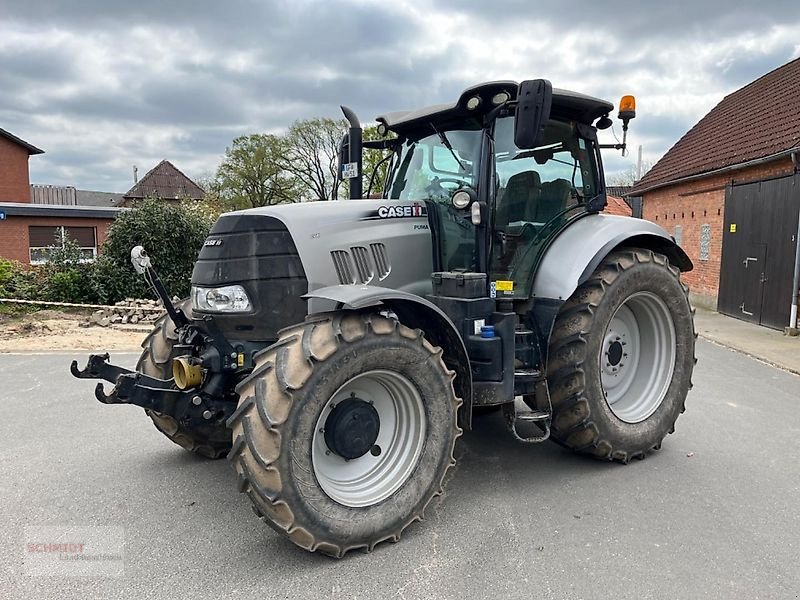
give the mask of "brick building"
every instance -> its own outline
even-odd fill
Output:
[[[78,242],[86,259],[93,258],[106,238],[108,227],[121,209],[111,206],[83,206],[78,203],[78,196],[73,188],[54,188],[50,186],[31,186],[29,179],[29,157],[44,153],[40,149],[0,128],[0,257],[26,263],[36,263],[46,260],[46,248],[68,236]]]
[[[622,198],[609,194],[607,197],[607,205],[603,211],[606,214],[621,216],[632,216],[632,209]]]
[[[146,198],[158,198],[170,201],[204,198],[204,191],[170,162],[164,159],[152,169],[125,194],[79,190],[69,186],[31,185],[29,179],[29,156],[44,153],[38,148],[0,128],[0,257],[28,264],[37,264],[47,260],[47,248],[69,237],[78,243],[85,258],[90,260],[96,257],[106,239],[110,225],[120,212]]]
[[[643,197],[643,217],[664,227],[688,253],[696,268],[684,276],[698,304],[716,308],[724,314],[776,328],[789,326],[792,297],[799,293],[793,287],[800,201],[800,58],[776,69],[727,96],[676,143],[634,187],[630,195]]]

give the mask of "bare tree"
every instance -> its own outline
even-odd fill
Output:
[[[631,164],[626,170],[614,173],[608,176],[606,182],[610,186],[631,186],[642,177],[637,177],[637,164]],[[643,177],[652,167],[654,163],[650,161],[643,161],[642,164],[641,176]]]
[[[311,200],[328,200],[338,197],[340,183],[337,177],[338,147],[347,126],[344,121],[327,118],[296,121],[290,128],[286,137],[286,152],[280,166],[294,176],[302,191],[304,198]]]

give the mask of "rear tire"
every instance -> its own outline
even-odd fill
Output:
[[[229,421],[234,441],[229,457],[238,475],[240,491],[249,495],[257,515],[275,530],[306,550],[341,557],[352,548],[371,550],[382,541],[398,541],[405,527],[420,519],[432,498],[442,493],[445,473],[454,464],[453,449],[461,430],[457,426],[458,399],[451,384],[455,374],[442,362],[442,350],[429,344],[421,333],[381,315],[341,312],[284,329],[276,343],[257,356],[254,372],[238,387],[241,402]],[[357,424],[336,440],[329,439],[344,420],[352,424],[371,420],[380,416],[376,437],[369,438]],[[346,406],[360,405],[358,416],[334,417],[334,411]],[[342,448],[351,442],[359,447],[348,460]]]
[[[230,431],[225,426],[213,426],[187,427],[171,417],[145,408],[146,414],[150,417],[156,428],[170,440],[188,451],[212,459],[218,459],[225,455],[231,447]],[[177,335],[174,324],[168,316],[164,316],[156,322],[153,330],[142,343],[143,351],[136,365],[136,371],[161,379],[172,379],[172,361],[175,356],[172,348],[177,340]],[[190,310],[190,302],[186,299],[178,308]]]
[[[551,438],[559,444],[596,458],[627,463],[633,458],[643,458],[650,450],[659,448],[664,437],[673,432],[676,419],[685,409],[685,399],[691,387],[695,340],[693,313],[688,298],[688,288],[680,281],[680,273],[663,255],[644,249],[626,249],[611,253],[561,308],[551,336],[547,373],[553,413]]]

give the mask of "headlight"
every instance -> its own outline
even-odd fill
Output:
[[[231,313],[232,312],[248,312],[251,308],[251,304],[247,295],[243,287],[238,285],[227,286],[212,288],[207,288],[192,286],[192,293],[193,306],[202,311]]]

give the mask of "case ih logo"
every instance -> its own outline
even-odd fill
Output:
[[[415,203],[410,206],[382,206],[378,208],[378,218],[385,218],[424,217],[423,207],[420,203]]]

